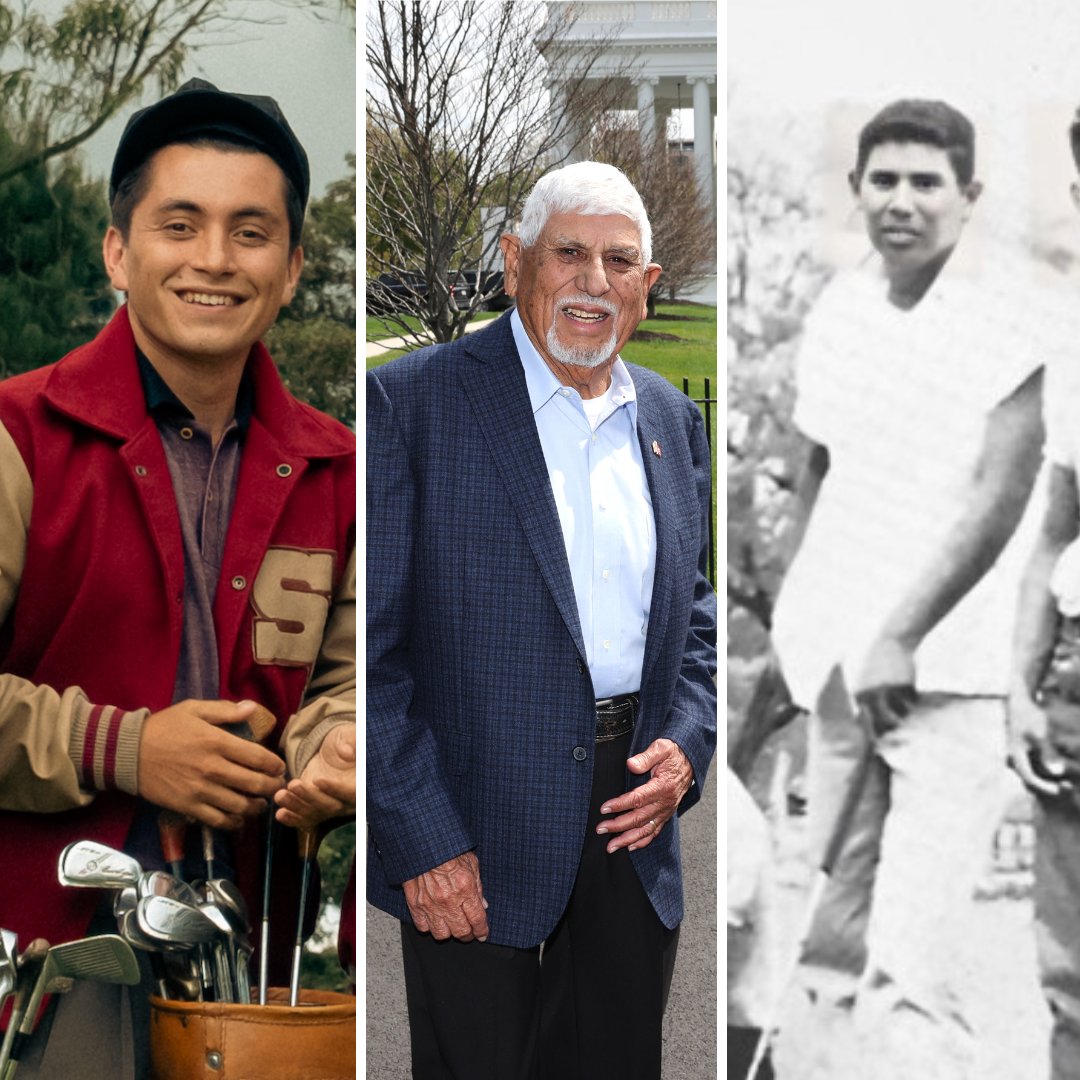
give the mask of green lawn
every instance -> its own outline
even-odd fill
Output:
[[[707,376],[711,381],[711,392],[716,393],[717,367],[717,307],[708,305],[659,302],[657,306],[657,316],[640,323],[634,336],[620,352],[623,359],[649,368],[666,377],[681,390],[683,377],[690,378],[692,396],[700,396],[703,388],[702,379]],[[666,335],[660,340],[650,340],[647,335]]]

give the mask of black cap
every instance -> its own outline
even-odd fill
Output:
[[[309,196],[310,176],[306,153],[290,127],[276,101],[269,97],[224,92],[205,80],[191,79],[169,96],[133,114],[127,123],[118,145],[110,174],[109,196],[111,202],[122,179],[161,148],[175,142],[197,136],[231,136],[251,145],[272,158],[295,186],[305,207]]]

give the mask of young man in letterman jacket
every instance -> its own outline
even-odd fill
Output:
[[[274,100],[224,92],[194,79],[172,95],[133,115],[120,139],[109,183],[113,219],[102,248],[107,273],[128,301],[95,339],[52,365],[0,383],[0,846],[7,868],[0,896],[0,924],[27,942],[38,935],[55,944],[113,928],[96,890],[63,889],[56,881],[57,855],[72,840],[89,838],[129,851],[147,868],[164,864],[157,825],[163,808],[215,829],[217,874],[233,876],[258,911],[264,807],[276,799],[279,822],[305,826],[351,810],[355,799],[355,440],[351,431],[288,394],[261,339],[295,291],[303,262],[300,235],[309,187],[307,157]],[[19,1076],[141,1077],[148,1071],[146,992],[81,983],[41,1018]],[[271,949],[272,984],[283,985],[298,894],[293,844],[281,841],[272,904],[283,944]],[[260,746],[228,730],[251,715],[256,701],[274,713],[278,727]],[[205,877],[205,865],[191,860],[189,876]]]

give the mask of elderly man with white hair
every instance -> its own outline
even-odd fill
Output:
[[[662,1021],[683,907],[677,816],[699,799],[716,738],[716,604],[706,577],[710,478],[709,450],[699,409],[659,375],[623,362],[618,354],[644,316],[647,293],[661,271],[651,260],[651,230],[639,195],[623,174],[611,166],[584,161],[541,177],[525,204],[519,234],[502,237],[507,292],[517,299],[516,311],[460,341],[424,349],[369,372],[367,386],[367,727],[368,897],[400,920],[415,1077],[506,1080],[576,1077],[654,1080],[660,1075]]]

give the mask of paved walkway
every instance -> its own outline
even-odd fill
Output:
[[[366,341],[366,358],[376,357],[395,349],[410,348],[414,347],[414,343],[401,337],[393,337],[376,341]],[[465,328],[465,333],[472,333],[482,328],[493,320],[486,319],[482,320],[473,319]]]

